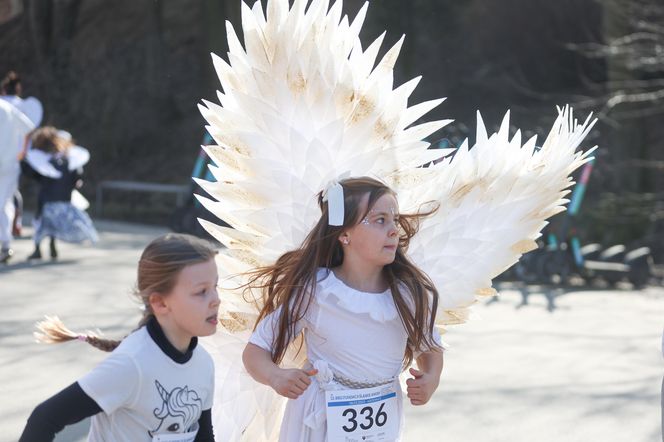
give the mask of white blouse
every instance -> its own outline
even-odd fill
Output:
[[[330,269],[319,269],[314,297],[304,318],[296,324],[295,335],[304,330],[308,362],[319,371],[304,394],[294,401],[289,399],[280,434],[280,441],[325,441],[325,391],[348,389],[333,380],[333,374],[353,381],[373,383],[394,379],[398,383],[398,376],[401,372],[407,340],[407,335],[389,289],[381,293],[362,292],[345,285]],[[249,341],[267,351],[271,349],[281,309],[277,309],[258,324]],[[398,402],[401,415],[402,401],[399,388]],[[440,344],[440,337],[436,331],[433,338]]]

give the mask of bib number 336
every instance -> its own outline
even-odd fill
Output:
[[[394,441],[398,438],[400,418],[397,407],[397,397],[394,384],[383,386],[356,390],[326,391],[326,405],[328,442],[375,441]]]

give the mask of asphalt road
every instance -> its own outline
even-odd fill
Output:
[[[661,352],[661,339],[664,322],[664,287],[651,287],[641,290],[544,291],[536,287],[520,289],[503,286],[498,301],[478,303],[475,320],[450,329],[443,337],[452,348],[447,352],[441,386],[430,403],[421,407],[407,406],[405,441],[486,442],[653,442],[660,441],[660,392],[664,363]],[[120,337],[134,329],[140,315],[131,295],[139,253],[149,241],[166,230],[146,226],[96,221],[102,239],[95,248],[61,244],[59,261],[27,264],[25,260],[33,248],[28,238],[15,241],[16,254],[8,267],[0,267],[0,296],[3,308],[0,329],[0,441],[16,441],[30,412],[38,403],[83,375],[104,357],[104,353],[77,342],[57,346],[34,343],[33,324],[45,314],[57,314],[73,329],[99,328],[109,337]],[[87,420],[60,433],[56,441],[84,441],[88,425]],[[525,305],[523,292],[529,294]]]

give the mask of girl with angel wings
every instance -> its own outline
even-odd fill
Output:
[[[522,144],[520,131],[510,138],[508,113],[498,132],[489,136],[479,115],[475,145],[470,148],[467,141],[451,156],[427,168],[420,167],[441,157],[441,150],[429,150],[424,138],[451,122],[447,120],[413,124],[444,100],[433,100],[411,106],[406,103],[419,77],[393,89],[393,69],[403,38],[375,64],[384,34],[364,50],[358,37],[367,9],[366,3],[351,23],[342,13],[341,0],[330,6],[328,0],[268,1],[265,15],[260,2],[242,8],[244,48],[228,22],[229,63],[213,55],[213,60],[223,88],[218,105],[207,101],[200,107],[217,146],[207,146],[216,182],[198,181],[214,199],[200,197],[206,207],[232,227],[226,228],[201,220],[206,229],[228,248],[219,256],[222,285],[219,332],[203,342],[216,360],[215,425],[218,440],[332,441],[337,440],[398,440],[403,430],[402,396],[396,381],[400,374],[411,373],[406,389],[412,404],[426,403],[437,386],[442,366],[442,346],[437,329],[467,321],[469,307],[480,297],[495,295],[490,280],[515,263],[522,254],[536,247],[535,240],[549,217],[563,210],[572,172],[589,159],[589,152],[575,151],[595,122],[577,123],[569,108],[561,109],[545,142],[537,150],[535,137]],[[407,371],[413,361],[419,368]]]

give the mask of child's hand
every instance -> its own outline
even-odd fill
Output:
[[[414,376],[406,380],[407,388],[407,395],[412,405],[423,405],[427,403],[439,385],[439,377],[410,367],[409,373]]]
[[[271,379],[270,385],[278,394],[291,399],[297,399],[307,389],[311,382],[309,377],[317,374],[318,370],[314,369],[309,370],[295,369],[284,369],[278,368],[275,372]]]

